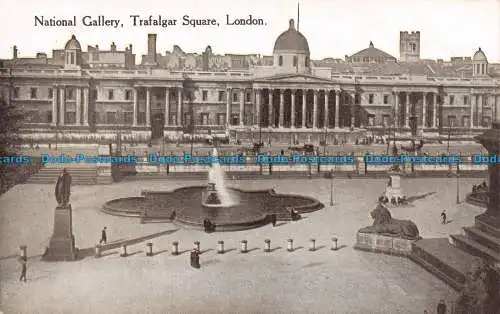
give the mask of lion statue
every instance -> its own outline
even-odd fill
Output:
[[[403,220],[393,219],[390,212],[387,207],[380,202],[375,209],[371,212],[371,216],[374,220],[373,225],[368,227],[363,228],[358,231],[361,233],[372,233],[395,237],[411,240],[415,240],[420,238],[418,229],[415,223],[409,220]]]

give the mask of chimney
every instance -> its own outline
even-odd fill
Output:
[[[13,47],[13,59],[17,59],[18,57],[18,50],[16,45],[14,46]]]
[[[148,53],[149,59],[152,63],[156,63],[156,42],[157,34],[148,34]]]
[[[129,49],[131,53],[132,51],[132,44],[129,44]]]
[[[116,51],[116,46],[115,42],[112,42],[110,49],[113,53],[114,52]]]

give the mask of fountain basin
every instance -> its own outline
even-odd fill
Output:
[[[216,225],[216,231],[230,231],[243,230],[257,227],[268,224],[270,215],[276,214],[278,220],[289,220],[291,207],[299,214],[306,213],[321,209],[323,205],[314,198],[296,195],[277,194],[273,189],[261,190],[245,190],[233,188],[227,189],[238,199],[238,203],[230,206],[222,206],[218,204],[205,204],[203,198],[203,192],[208,188],[204,186],[188,186],[169,191],[142,191],[142,197],[124,198],[108,201],[103,206],[103,211],[109,214],[132,216],[139,217],[144,220],[165,221],[170,221],[189,228],[202,229],[204,220],[208,219]]]

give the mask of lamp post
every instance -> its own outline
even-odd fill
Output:
[[[333,169],[331,169],[330,174],[330,206],[333,206],[334,205],[333,200]]]
[[[460,204],[460,192],[459,188],[460,180],[459,181],[460,173],[459,175],[458,170],[457,168],[456,180],[457,178],[456,183],[456,187],[457,185],[456,192],[456,204]]]

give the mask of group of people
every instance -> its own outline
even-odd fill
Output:
[[[485,181],[484,180],[481,184],[477,185],[473,185],[472,190],[473,193],[483,190],[486,190],[487,189],[487,185]]]
[[[396,197],[392,197],[390,200],[390,204],[396,206],[409,204],[408,203],[406,196],[399,197],[399,195],[396,199]],[[389,202],[389,198],[386,196],[383,195],[379,197],[379,202],[384,204],[388,204]]]
[[[211,233],[215,231],[216,227],[217,226],[208,219],[204,219],[203,226],[204,224],[204,231],[207,233]]]

